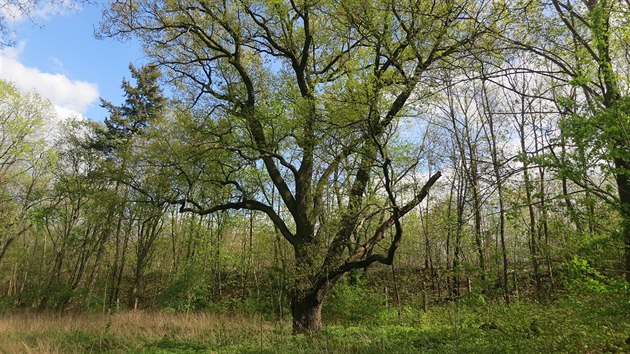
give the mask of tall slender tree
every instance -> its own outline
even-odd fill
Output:
[[[565,120],[563,130],[565,141],[574,143],[577,147],[576,160],[585,160],[578,155],[581,151],[586,153],[591,160],[614,178],[618,196],[614,202],[622,218],[621,228],[625,251],[625,278],[630,282],[630,156],[628,152],[629,141],[628,137],[630,102],[627,90],[628,84],[618,70],[625,68],[629,49],[627,39],[623,35],[630,25],[628,18],[629,11],[626,2],[609,0],[573,1],[553,0],[549,2],[535,1],[524,4],[516,1],[510,5],[515,16],[537,13],[541,16],[527,16],[526,20],[513,22],[512,27],[499,34],[513,47],[530,53],[542,59],[551,69],[545,73],[563,84],[558,89],[561,106],[570,118]],[[608,200],[608,194],[599,190],[599,186],[589,183],[589,179],[577,178],[578,174],[568,170],[564,164],[562,169],[573,182]],[[582,92],[577,96],[570,94],[572,86]]]
[[[44,119],[55,115],[51,104],[39,95],[20,92],[13,84],[0,79],[0,262],[5,255],[10,246],[31,228],[32,224],[29,220],[32,213],[44,199],[55,163],[55,154],[46,141]]]

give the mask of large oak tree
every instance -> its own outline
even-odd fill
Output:
[[[290,294],[294,333],[321,329],[321,309],[325,295],[348,272],[377,262],[391,264],[402,236],[401,218],[420,203],[440,176],[438,172],[414,192],[402,188],[412,168],[402,165],[393,151],[402,114],[411,113],[435,67],[451,65],[475,48],[496,9],[489,2],[460,0],[440,1],[351,1],[183,1],[126,0],[113,2],[104,14],[100,35],[140,38],[152,65],[161,66],[178,94],[194,104],[193,113],[172,114],[161,128],[175,127],[169,133],[156,131],[152,151],[158,153],[147,157],[147,166],[159,165],[174,194],[162,202],[181,205],[179,210],[203,215],[224,210],[247,209],[265,213],[294,250],[294,283]],[[343,193],[332,193],[331,186],[343,179]]]

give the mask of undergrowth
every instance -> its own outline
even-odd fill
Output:
[[[327,312],[348,306],[355,315],[345,319],[338,314],[325,313],[327,325],[320,333],[291,336],[289,320],[271,321],[261,314],[226,314],[194,313],[182,314],[158,312],[130,312],[107,315],[64,315],[23,313],[4,316],[0,321],[0,352],[7,353],[272,353],[619,353],[630,352],[630,299],[626,290],[620,286],[601,289],[594,287],[578,291],[573,289],[550,303],[528,301],[514,302],[509,306],[488,302],[482,295],[471,295],[458,301],[430,308],[426,313],[418,306],[404,306],[397,308],[374,306],[374,299],[368,294],[357,294],[350,288],[344,288],[329,299],[332,303],[327,306]],[[360,310],[363,303],[369,311]]]

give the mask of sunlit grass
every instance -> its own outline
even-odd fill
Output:
[[[515,302],[509,307],[484,301],[482,297],[467,299],[431,308],[427,313],[414,306],[405,306],[400,309],[382,308],[379,312],[355,321],[339,320],[329,315],[325,330],[311,335],[291,336],[289,320],[271,321],[260,315],[246,315],[235,313],[177,313],[135,311],[112,314],[85,314],[21,313],[5,315],[0,318],[0,353],[250,353],[623,353],[630,352],[630,346],[626,342],[630,336],[630,308],[627,292],[607,292],[567,296],[551,303]]]
[[[289,333],[289,324],[285,322],[270,322],[257,317],[234,314],[193,313],[185,314],[173,314],[158,312],[132,311],[110,315],[92,314],[75,314],[25,313],[5,315],[0,320],[0,353],[59,353],[91,351],[96,352],[114,351],[119,352],[131,352],[141,350],[154,344],[165,344],[190,343],[192,347],[200,349],[217,344],[223,344],[259,337],[261,333],[267,334],[277,331]]]

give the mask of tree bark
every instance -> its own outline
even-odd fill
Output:
[[[537,234],[537,224],[536,215],[533,198],[533,184],[529,170],[530,166],[526,141],[526,133],[525,128],[527,119],[526,117],[528,104],[524,95],[520,95],[519,99],[520,103],[520,113],[515,118],[519,137],[523,168],[523,181],[525,190],[529,219],[529,224],[528,229],[530,256],[533,269],[533,273],[537,295],[540,296],[542,288],[539,267],[539,256]],[[522,84],[522,92],[526,92],[526,80]]]
[[[461,294],[460,288],[461,276],[462,241],[462,237],[464,221],[464,212],[467,195],[467,187],[466,183],[467,181],[464,176],[457,176],[458,180],[456,193],[456,213],[457,211],[456,222],[455,237],[454,254],[452,264],[453,276],[452,299],[458,299]]]
[[[322,329],[322,319],[321,312],[325,293],[322,289],[305,294],[301,294],[298,292],[294,292],[291,297],[291,310],[293,322],[293,334],[308,333],[317,331]]]
[[[618,158],[614,160],[615,166],[619,171],[616,175],[616,179],[619,196],[620,210],[622,218],[622,232],[624,243],[625,271],[625,277],[626,281],[630,282],[630,179],[627,172],[630,171],[630,162],[624,159]]]
[[[490,150],[498,200],[499,212],[499,235],[502,263],[502,283],[503,293],[506,304],[510,305],[508,271],[508,259],[505,236],[505,228],[506,224],[505,211],[505,201],[503,191],[503,178],[500,170],[502,163],[500,160],[496,129],[497,125],[494,119],[491,102],[488,95],[489,92],[484,80],[482,86],[483,107],[485,111],[486,124],[484,124],[484,129],[487,129],[486,137]]]

